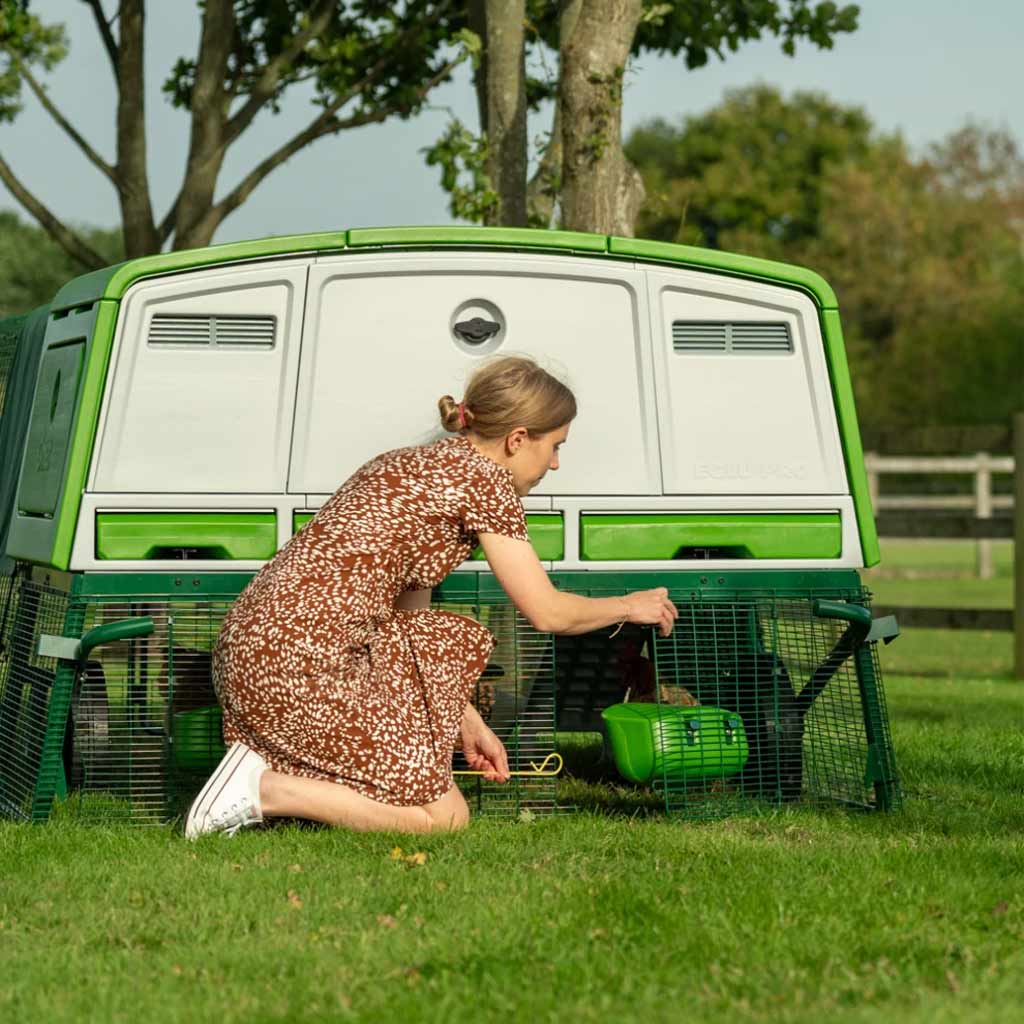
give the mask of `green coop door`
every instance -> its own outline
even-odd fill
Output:
[[[85,339],[47,350],[42,357],[31,416],[19,490],[18,512],[27,515],[52,517],[60,498],[64,469],[70,441],[85,347]]]

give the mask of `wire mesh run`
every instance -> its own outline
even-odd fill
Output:
[[[76,820],[155,825],[181,816],[224,753],[220,714],[212,684],[212,650],[232,596],[186,600],[157,595],[122,597],[76,597],[4,575],[0,579],[0,617],[6,612],[0,667],[0,813],[5,817],[46,819],[51,813]],[[506,746],[512,770],[530,772],[554,750],[554,704],[550,637],[535,633],[507,602],[490,604],[446,604],[441,606],[479,619],[496,635],[497,647],[471,699]],[[476,813],[507,815],[548,812],[556,807],[553,777],[517,777],[503,786],[472,776],[456,776]],[[82,636],[93,628],[143,616],[153,620],[152,635],[96,646],[83,666],[34,655],[41,634]],[[64,709],[51,707],[50,695],[60,688],[64,694]],[[47,766],[43,743],[49,729],[53,749]],[[453,758],[456,771],[469,769],[460,753]],[[66,674],[62,688],[53,684],[60,671]]]
[[[629,782],[653,787],[664,797],[666,811],[692,818],[717,817],[800,801],[885,810],[899,803],[899,790],[875,644],[854,643],[849,623],[813,614],[813,598],[826,596],[866,605],[870,596],[862,590],[841,595],[804,591],[669,591],[680,613],[671,636],[663,638],[652,629],[629,626],[613,639],[608,631],[555,640],[559,729],[601,729],[620,774]],[[625,591],[595,587],[586,591],[594,596]]]
[[[509,816],[552,813],[556,807],[556,777],[549,773],[550,757],[555,751],[555,709],[552,636],[536,632],[507,600],[495,600],[491,603],[470,604],[442,603],[440,608],[475,617],[495,635],[496,647],[471,699],[481,716],[507,748],[510,770],[515,773],[506,784],[488,783],[479,777],[462,774],[470,769],[460,751],[456,753],[454,764],[457,781],[473,812]]]
[[[37,814],[41,780],[56,771],[56,765],[43,763],[51,710],[51,699],[61,667],[56,659],[36,654],[39,635],[63,635],[69,624],[69,603],[67,593],[32,581],[21,576],[3,575],[0,579],[0,816],[28,821]],[[62,730],[59,735],[50,734],[50,747],[59,755],[63,740]],[[69,684],[74,673],[64,669]]]

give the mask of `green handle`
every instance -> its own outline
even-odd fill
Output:
[[[83,664],[91,651],[97,646],[121,640],[151,635],[155,629],[152,617],[144,616],[128,619],[120,620],[95,627],[87,632],[79,641],[77,649],[77,660]]]
[[[857,645],[861,643],[867,636],[871,629],[873,621],[872,614],[870,610],[860,605],[822,599],[815,599],[812,604],[813,613],[819,617],[843,620],[850,623],[851,637]]]

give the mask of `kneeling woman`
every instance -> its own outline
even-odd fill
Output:
[[[459,404],[447,395],[438,402],[444,428],[455,435],[426,445],[388,451],[363,465],[247,586],[225,619],[214,654],[214,682],[222,707],[228,752],[189,810],[185,835],[235,830],[271,816],[300,817],[352,829],[421,832],[465,826],[469,809],[452,778],[452,753],[459,737],[468,763],[492,782],[509,779],[506,751],[468,700],[496,642],[488,630],[468,617],[429,608],[430,591],[480,543],[498,581],[516,607],[538,631],[567,634],[591,631],[621,621],[657,625],[667,636],[677,613],[663,588],[604,598],[588,598],[555,590],[529,542],[521,499],[559,464],[559,453],[577,409],[570,390],[527,358],[504,357],[480,366]]]

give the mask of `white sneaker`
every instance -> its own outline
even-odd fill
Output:
[[[205,833],[220,832],[232,835],[242,828],[262,821],[259,793],[260,776],[269,767],[266,761],[242,742],[235,742],[231,746],[191,806],[185,824],[185,838],[192,840]]]

